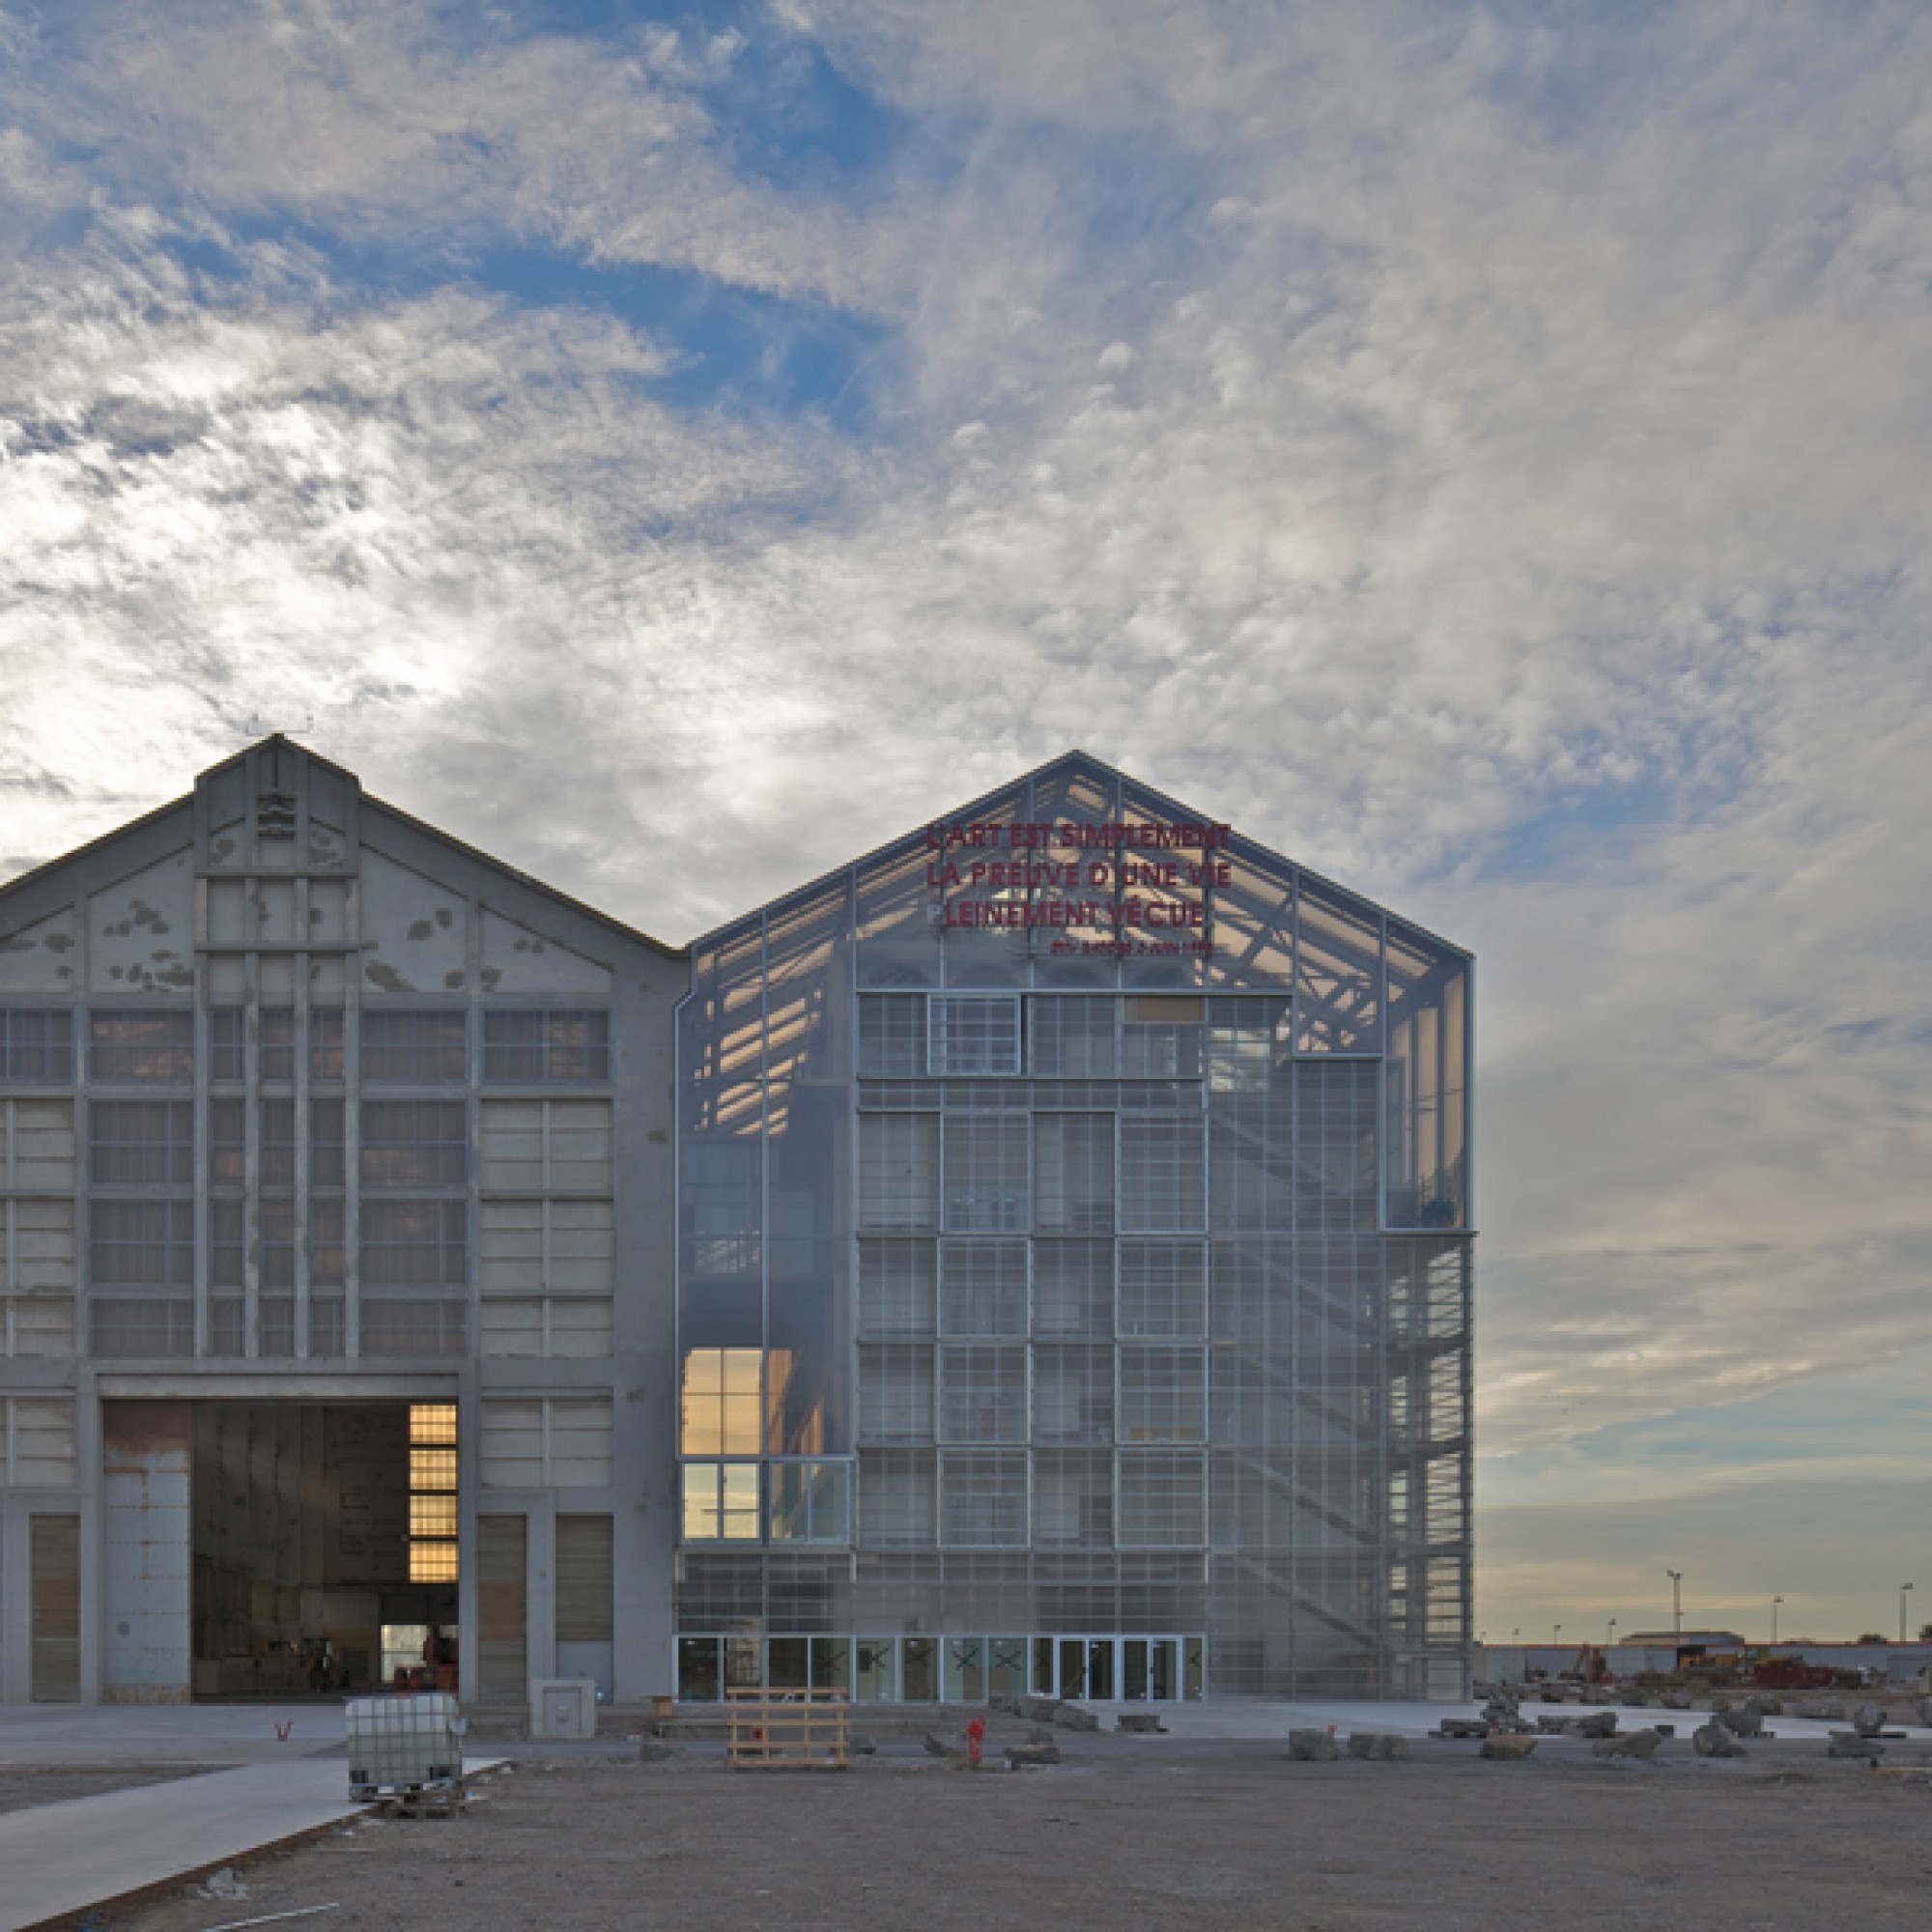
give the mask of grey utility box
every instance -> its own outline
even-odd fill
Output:
[[[591,1739],[596,1735],[597,1687],[592,1679],[534,1680],[531,1685],[531,1736],[563,1739]]]
[[[352,1795],[362,1796],[447,1784],[462,1777],[462,1727],[455,1696],[443,1693],[350,1699],[346,1706],[346,1732]]]

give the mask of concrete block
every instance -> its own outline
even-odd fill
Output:
[[[1534,1750],[1538,1741],[1535,1737],[1495,1734],[1483,1739],[1480,1754],[1484,1758],[1510,1761],[1525,1760]]]
[[[1098,1716],[1072,1704],[1061,1704],[1055,1711],[1050,1721],[1063,1728],[1084,1731],[1096,1731],[1100,1728]]]
[[[1157,1712],[1121,1713],[1117,1719],[1117,1731],[1129,1734],[1164,1734],[1166,1730]]]
[[[1654,1758],[1661,1740],[1659,1732],[1654,1729],[1644,1729],[1623,1734],[1600,1737],[1592,1741],[1591,1749],[1594,1756],[1605,1758],[1631,1758],[1646,1762]]]
[[[1399,1735],[1358,1732],[1349,1736],[1347,1747],[1350,1757],[1376,1761],[1402,1761],[1408,1757],[1406,1739]]]
[[[1692,1746],[1698,1756],[1706,1758],[1742,1758],[1748,1754],[1730,1729],[1714,1717],[1712,1720],[1697,1728],[1692,1734]]]
[[[1013,1769],[1060,1764],[1063,1759],[1058,1745],[1050,1742],[1017,1744],[1006,1747],[1005,1755],[1009,1766]]]
[[[1324,1730],[1311,1729],[1291,1730],[1289,1737],[1289,1755],[1292,1760],[1323,1762],[1339,1760],[1341,1748],[1333,1735]]]
[[[1885,1753],[1885,1745],[1878,1738],[1861,1736],[1855,1731],[1835,1731],[1831,1734],[1829,1744],[1829,1755],[1833,1758],[1848,1758],[1874,1761]]]

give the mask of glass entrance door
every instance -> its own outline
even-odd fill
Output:
[[[1155,1701],[1174,1701],[1179,1698],[1179,1641],[1172,1638],[1152,1639],[1150,1644],[1150,1697]]]
[[[1116,1660],[1117,1640],[1110,1638],[1090,1639],[1086,1646],[1086,1696],[1091,1700],[1102,1702],[1112,1701],[1116,1696]]]
[[[1064,1700],[1079,1700],[1087,1695],[1085,1659],[1087,1646],[1081,1639],[1061,1639],[1059,1646],[1059,1679],[1055,1693]]]

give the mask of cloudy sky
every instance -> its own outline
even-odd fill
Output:
[[[1482,957],[1480,1625],[1494,1638],[1666,1620],[1665,1565],[1687,1571],[1687,1613],[1827,1635],[1892,1625],[1899,1581],[1932,1582],[1932,728],[1925,637],[1932,412],[1932,14],[1903,4],[1068,0],[724,0],[690,9],[609,0],[0,0],[0,875],[33,865],[170,797],[261,728],[296,725],[380,794],[673,942],[1075,743],[1467,942]]]

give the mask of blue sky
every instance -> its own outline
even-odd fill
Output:
[[[33,865],[172,795],[262,723],[298,724],[383,795],[674,941],[1077,743],[1475,948],[1482,960],[1482,1625],[1659,1619],[1663,1565],[1688,1570],[1695,1614],[1762,1622],[1766,1580],[1819,1633],[1868,1627],[1924,1551],[1932,1255],[1926,525],[1932,495],[1932,27],[1921,6],[1209,4],[1202,0],[760,0],[717,7],[236,0],[0,4],[0,869]]]

